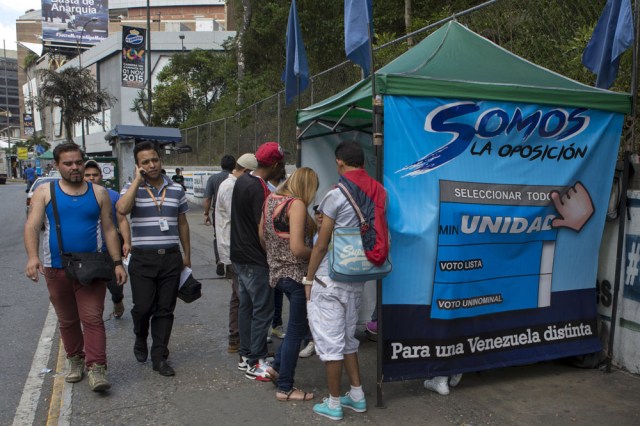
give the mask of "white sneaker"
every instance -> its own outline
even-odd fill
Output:
[[[267,371],[267,369],[270,365],[266,363],[264,359],[260,359],[256,364],[250,367],[246,370],[245,377],[252,380],[267,382],[271,381],[271,377]]]
[[[460,382],[463,375],[464,374],[461,373],[457,374],[450,376],[449,381],[449,386],[452,387],[456,387]]]
[[[238,370],[242,371],[246,371],[247,370],[249,366],[247,362],[248,358],[245,356],[240,356],[240,358],[238,364]]]
[[[271,328],[271,335],[276,337],[280,339],[284,339],[286,334],[284,331],[283,326],[281,325],[274,328]]]
[[[441,395],[449,395],[448,376],[438,376],[431,379],[425,380],[424,387],[429,390],[436,392]]]
[[[310,357],[315,354],[315,346],[314,341],[310,341],[299,353],[299,357],[304,358]]]

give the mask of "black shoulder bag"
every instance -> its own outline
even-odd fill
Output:
[[[63,249],[60,220],[57,208],[55,182],[50,182],[51,200],[60,254],[63,268],[68,279],[77,281],[84,285],[89,285],[95,280],[107,281],[112,279],[115,267],[111,258],[108,254],[100,252],[71,252],[65,253]]]

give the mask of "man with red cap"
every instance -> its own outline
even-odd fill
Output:
[[[238,317],[240,341],[238,369],[245,372],[246,378],[262,381],[270,381],[265,360],[267,353],[267,336],[273,314],[274,305],[273,290],[269,285],[269,268],[265,252],[260,243],[258,231],[264,201],[269,193],[267,181],[281,173],[284,166],[284,152],[277,142],[268,142],[261,145],[255,154],[258,165],[256,170],[238,177],[232,195],[230,246],[230,259],[238,276],[240,305]]]

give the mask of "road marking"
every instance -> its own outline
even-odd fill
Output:
[[[21,398],[14,417],[13,426],[25,426],[33,424],[45,375],[42,371],[47,368],[48,361],[51,351],[52,343],[57,324],[57,318],[53,306],[49,303],[49,308],[36,351],[33,358],[31,368],[24,386]]]
[[[47,417],[47,426],[61,425],[60,412],[62,408],[63,400],[63,393],[65,385],[64,369],[66,358],[62,344],[62,340],[60,340],[58,352],[58,360],[56,364],[56,372],[55,379],[53,379],[53,388],[51,392],[51,401],[49,404],[49,414]]]

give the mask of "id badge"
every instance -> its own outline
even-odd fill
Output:
[[[161,231],[164,232],[169,230],[169,226],[167,220],[164,218],[160,218],[159,221],[159,226]]]

